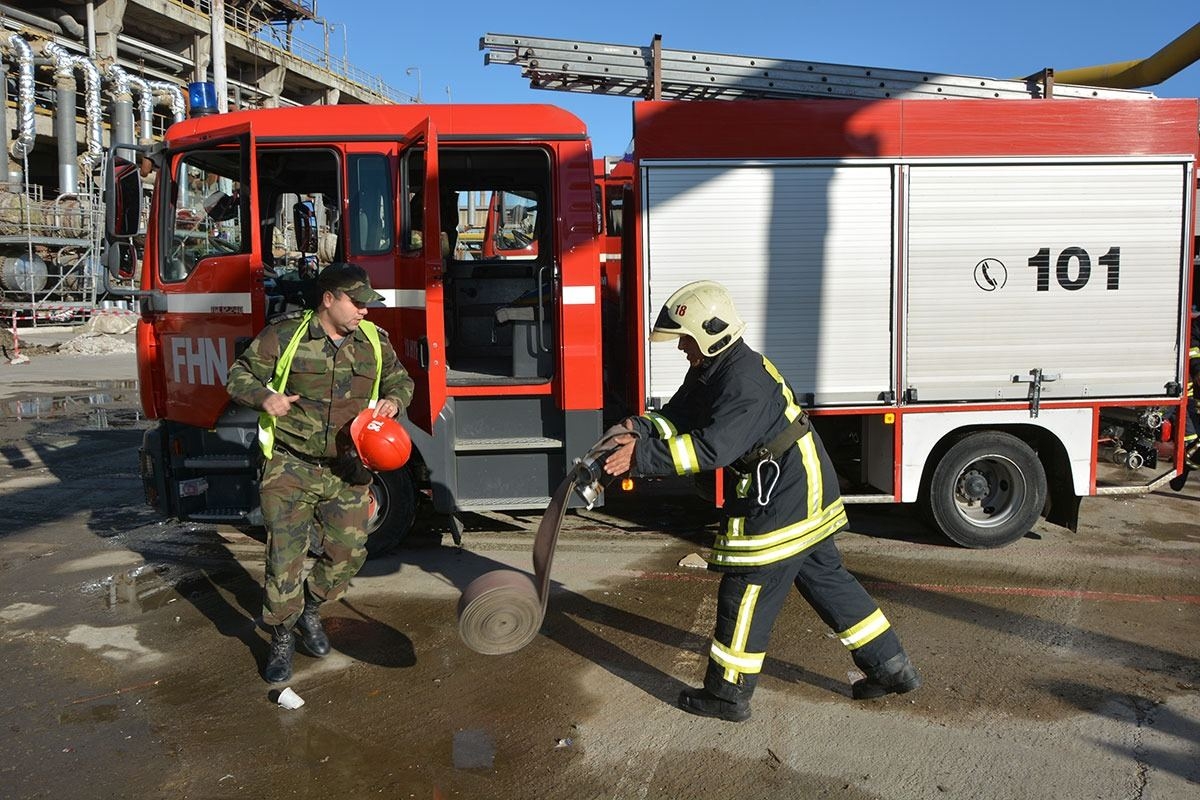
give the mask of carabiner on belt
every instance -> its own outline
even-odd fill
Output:
[[[756,464],[757,502],[759,506],[765,506],[769,503],[770,499],[781,473],[781,468],[779,464],[774,458],[768,456]],[[765,474],[771,470],[769,482]]]

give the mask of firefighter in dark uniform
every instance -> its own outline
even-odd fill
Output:
[[[651,332],[650,341],[677,341],[691,364],[682,386],[661,410],[624,421],[631,434],[616,441],[621,445],[606,461],[605,471],[613,475],[689,475],[721,467],[731,468],[736,479],[735,497],[726,504],[726,520],[709,557],[709,569],[722,573],[718,596],[717,621],[703,687],[684,689],[677,702],[686,712],[738,722],[750,717],[750,700],[763,665],[771,629],[792,584],[845,644],[864,678],[853,683],[852,696],[858,700],[911,691],[922,683],[886,616],[857,580],[846,570],[832,537],[848,525],[834,469],[816,432],[812,430],[787,381],[766,358],[741,341],[744,327],[725,288],[716,282],[700,281],[681,287],[664,305]]]

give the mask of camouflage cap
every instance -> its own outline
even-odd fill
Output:
[[[363,268],[346,262],[335,262],[326,267],[318,276],[317,285],[322,291],[341,292],[345,294],[355,301],[362,303],[373,303],[382,301],[384,297],[371,288],[369,277]]]

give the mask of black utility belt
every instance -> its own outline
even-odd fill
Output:
[[[321,467],[332,467],[338,462],[337,458],[317,457],[302,453],[286,445],[276,441],[275,447],[295,458],[311,465]]]
[[[767,444],[748,453],[731,464],[733,468],[743,474],[750,474],[762,462],[768,460],[777,461],[797,442],[810,432],[811,426],[807,414],[802,413]]]

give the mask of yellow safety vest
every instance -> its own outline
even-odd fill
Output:
[[[282,393],[286,387],[291,365],[300,342],[314,313],[312,310],[307,310],[300,319],[300,324],[277,362],[273,378],[267,385],[273,392]],[[377,401],[381,379],[382,363],[381,346],[377,326],[363,319],[359,326],[371,344],[376,363],[376,374],[369,406],[373,408]],[[258,440],[264,457],[269,460],[273,455],[276,420],[274,416],[264,411],[259,415]]]

